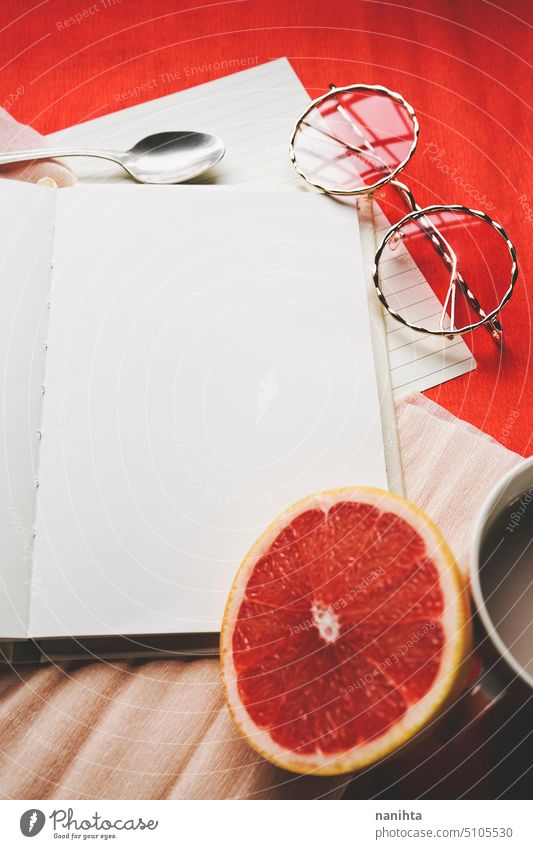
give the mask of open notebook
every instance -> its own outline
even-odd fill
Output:
[[[3,443],[0,455],[0,633],[6,657],[68,656],[75,637],[78,652],[142,654],[154,650],[200,650],[215,642],[228,590],[238,564],[261,530],[285,507],[312,491],[353,483],[387,487],[377,387],[356,216],[324,196],[211,186],[82,185],[58,192],[27,184],[0,180],[0,248],[3,260],[3,309],[1,313],[0,366],[2,371]]]
[[[157,131],[179,128],[198,129],[219,134],[226,142],[226,154],[214,173],[198,177],[198,182],[314,193],[297,175],[289,160],[288,143],[295,120],[310,102],[308,95],[287,59],[281,58],[178,92],[131,106],[56,132],[48,137],[51,144],[126,149],[144,136]],[[362,200],[358,203],[365,278],[379,391],[389,489],[403,494],[403,484],[393,399],[431,387],[472,370],[476,364],[466,344],[461,339],[449,340],[418,334],[398,323],[385,318],[371,281],[374,257],[386,220],[377,205]],[[97,159],[70,159],[69,164],[82,182],[124,182],[126,178],[121,168]],[[413,295],[413,303],[428,297],[428,285],[412,260],[402,256],[402,279]],[[394,287],[400,278],[392,261],[387,267],[389,280],[381,280],[383,289]],[[437,300],[429,293],[434,302],[433,311],[440,310]]]

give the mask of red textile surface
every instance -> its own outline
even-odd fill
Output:
[[[531,98],[533,75],[527,60],[533,52],[530,0],[455,2],[451,0],[392,0],[225,0],[121,0],[3,0],[0,9],[1,78],[0,101],[15,117],[44,133],[214,78],[221,73],[208,65],[235,58],[261,62],[287,55],[312,97],[324,91],[331,80],[340,85],[357,82],[380,83],[402,93],[415,107],[422,127],[419,148],[404,175],[422,204],[460,202],[485,210],[505,226],[518,249],[520,276],[515,294],[502,315],[507,343],[501,355],[483,329],[470,338],[478,364],[477,371],[433,389],[428,395],[458,416],[469,421],[521,454],[533,454],[532,435],[533,382],[530,371],[532,336],[531,273],[533,269],[533,187],[531,177]],[[121,92],[156,79],[143,93],[120,100]]]

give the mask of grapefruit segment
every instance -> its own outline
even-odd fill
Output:
[[[434,717],[462,685],[470,636],[468,601],[454,559],[437,529],[415,506],[389,493],[363,487],[322,493],[294,505],[265,532],[243,561],[229,596],[221,634],[221,661],[228,704],[236,723],[252,747],[279,766],[298,772],[332,774],[351,771],[373,762],[403,744]]]

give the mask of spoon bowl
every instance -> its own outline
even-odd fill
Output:
[[[180,183],[198,176],[211,168],[221,160],[225,151],[223,141],[217,136],[201,132],[187,131],[163,132],[145,137],[122,155],[121,164],[138,182],[161,184]]]

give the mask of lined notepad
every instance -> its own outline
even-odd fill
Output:
[[[51,143],[68,143],[73,145],[125,149],[147,134],[170,129],[191,129],[217,133],[226,143],[226,155],[216,170],[216,176],[209,175],[199,181],[235,185],[305,188],[289,161],[288,147],[291,131],[296,119],[308,104],[309,97],[288,61],[279,59],[190,89],[126,108],[48,136]],[[388,348],[392,387],[395,397],[431,387],[472,370],[476,364],[466,344],[457,338],[453,341],[416,334],[387,316],[385,320],[386,343]],[[80,179],[103,181],[127,179],[121,169],[101,160],[80,159],[69,162]],[[429,286],[411,260],[410,267],[403,270],[402,285],[420,286],[420,298],[432,295]],[[375,206],[376,243],[387,227],[386,219]],[[382,280],[383,289],[390,292],[394,285],[396,270],[391,266],[386,280]]]
[[[434,337],[414,331],[400,323],[384,310],[385,330],[392,389],[396,398],[411,392],[424,390],[476,368],[476,363],[467,345],[457,336],[452,340],[441,337]],[[380,287],[393,307],[395,298],[402,298],[403,314],[414,323],[430,320],[441,315],[442,306],[425,278],[404,246],[400,245],[396,256],[381,264]],[[377,203],[373,204],[376,246],[380,243],[390,225]]]

